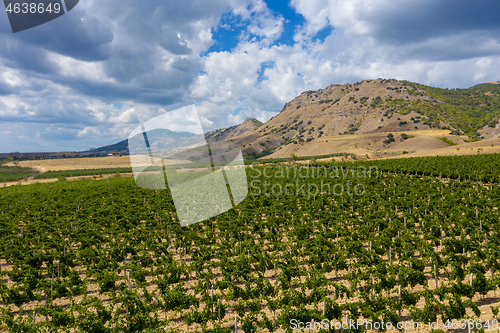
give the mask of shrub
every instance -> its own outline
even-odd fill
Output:
[[[387,137],[389,138],[385,140],[384,139],[383,143],[388,144],[393,143],[391,142],[395,142],[395,141],[394,137],[392,133],[389,133]]]
[[[442,137],[438,138],[438,139],[444,142],[449,144],[449,145],[453,146],[457,145],[456,143],[445,137]]]
[[[116,278],[115,274],[110,272],[105,271],[101,273],[100,273],[98,277],[97,281],[99,285],[99,292],[100,294],[111,291],[115,290],[115,286]]]

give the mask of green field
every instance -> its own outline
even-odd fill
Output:
[[[0,164],[0,182],[4,182],[15,181],[25,178],[31,175],[34,175],[38,173],[37,171],[30,168],[17,166],[7,166]]]
[[[233,332],[237,315],[238,332],[291,332],[291,319],[307,322],[327,320],[368,320],[374,322],[440,321],[442,331],[455,320],[474,320],[474,325],[498,318],[500,253],[500,196],[498,155],[414,158],[395,160],[314,164],[303,166],[275,164],[247,168],[249,195],[238,207],[203,222],[181,228],[177,219],[173,200],[168,190],[148,190],[137,187],[132,177],[14,186],[0,189],[0,260],[1,330],[14,332]],[[357,332],[366,331],[366,326],[342,331]],[[316,328],[310,332],[327,332]]]
[[[86,169],[72,170],[52,171],[48,171],[44,173],[39,174],[33,178],[37,179],[46,179],[64,177],[71,177],[86,176],[99,175],[119,173],[133,173],[132,168],[103,168],[101,169]]]

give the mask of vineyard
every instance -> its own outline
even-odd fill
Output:
[[[236,208],[204,222],[180,228],[169,191],[148,190],[137,187],[133,178],[114,178],[0,188],[0,288],[1,298],[0,331],[13,332],[235,332],[235,325],[238,332],[291,332],[291,319],[303,322],[340,321],[364,319],[374,322],[425,322],[439,320],[441,329],[454,319],[486,322],[498,318],[500,277],[500,235],[499,231],[500,165],[497,155],[470,156],[300,165],[282,164],[248,167],[249,196]],[[359,332],[368,329],[362,326],[343,332]],[[491,327],[474,330],[497,331]],[[327,332],[322,328],[308,331]]]
[[[2,165],[0,162],[0,182],[16,181],[18,180],[32,175],[36,175],[37,173],[36,171],[30,168],[23,167],[17,166],[8,166]]]
[[[69,177],[90,176],[103,175],[107,174],[122,173],[132,173],[133,169],[129,167],[127,168],[110,168],[94,169],[72,170],[52,171],[48,171],[35,176],[34,179],[46,179],[62,177]]]

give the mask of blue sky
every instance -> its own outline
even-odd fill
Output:
[[[51,22],[24,32],[12,34],[5,11],[0,14],[0,152],[82,150],[123,140],[137,125],[163,113],[195,102],[207,126],[220,127],[235,125],[250,117],[265,121],[277,114],[285,104],[303,91],[322,88],[331,84],[352,82],[379,77],[405,79],[439,87],[468,87],[478,83],[500,80],[500,21],[496,15],[500,10],[499,1],[440,0],[400,1],[378,0],[302,0],[280,1],[244,0],[190,0],[182,1],[82,0],[71,12]]]

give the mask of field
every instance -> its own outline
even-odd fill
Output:
[[[500,236],[499,232],[500,168],[499,155],[479,155],[299,165],[279,164],[248,168],[249,194],[245,201],[232,210],[206,221],[184,228],[179,226],[172,199],[168,191],[147,190],[136,187],[133,178],[114,178],[0,188],[0,257],[1,327],[5,332],[234,332],[235,315],[239,332],[291,332],[290,319],[309,322],[367,319],[372,322],[413,323],[439,320],[439,330],[458,332],[453,320],[470,319],[476,325],[488,323],[485,331],[497,331],[499,303]],[[365,326],[342,331],[365,331]],[[449,330],[443,326],[448,320]]]
[[[18,162],[19,166],[38,169],[42,172],[51,171],[80,170],[113,168],[131,168],[131,163],[130,156],[121,156],[119,157],[107,157],[85,158],[75,158],[55,159],[33,160],[22,161]],[[136,163],[140,164],[148,162],[149,158],[148,156],[135,155],[134,158]],[[189,163],[189,161],[173,161],[166,160],[165,164],[182,162]],[[13,163],[9,163],[5,165],[10,165]]]
[[[133,172],[129,155],[120,157],[75,158],[34,160],[30,160],[15,162],[10,162],[0,165],[0,182],[5,186],[10,186],[19,184],[26,185],[37,183],[43,183],[56,181],[63,177],[69,180],[80,180],[88,178],[106,178],[118,173],[124,176],[131,176]],[[148,165],[150,158],[145,156],[137,155],[133,157],[135,165]],[[179,163],[191,163],[190,161],[172,160],[164,160],[164,165]]]
[[[90,169],[113,168],[127,168],[131,167],[130,162],[130,156],[121,156],[119,157],[108,157],[86,158],[77,158],[55,159],[36,160],[20,161],[18,164],[19,166],[28,167],[36,169],[38,168],[41,172],[50,171],[75,170],[80,169]]]
[[[15,181],[19,179],[21,179],[37,173],[36,171],[30,168],[17,166],[13,166],[1,165],[0,163],[0,182],[4,182]]]
[[[368,158],[373,159],[424,156],[447,156],[466,155],[482,153],[500,153],[500,137],[473,142],[469,143],[463,140],[467,137],[449,135],[449,130],[424,130],[412,131],[394,130],[393,134],[395,141],[389,145],[382,142],[387,138],[388,133],[384,132],[364,134],[359,134],[328,136],[321,137],[310,142],[306,142],[299,145],[290,144],[286,146],[269,156],[269,158],[278,158],[289,157],[292,153],[298,156],[307,155],[321,155],[333,152],[351,154],[355,155],[359,158]],[[438,139],[443,137],[457,144],[453,146]],[[405,140],[400,140],[403,133],[410,137]]]

